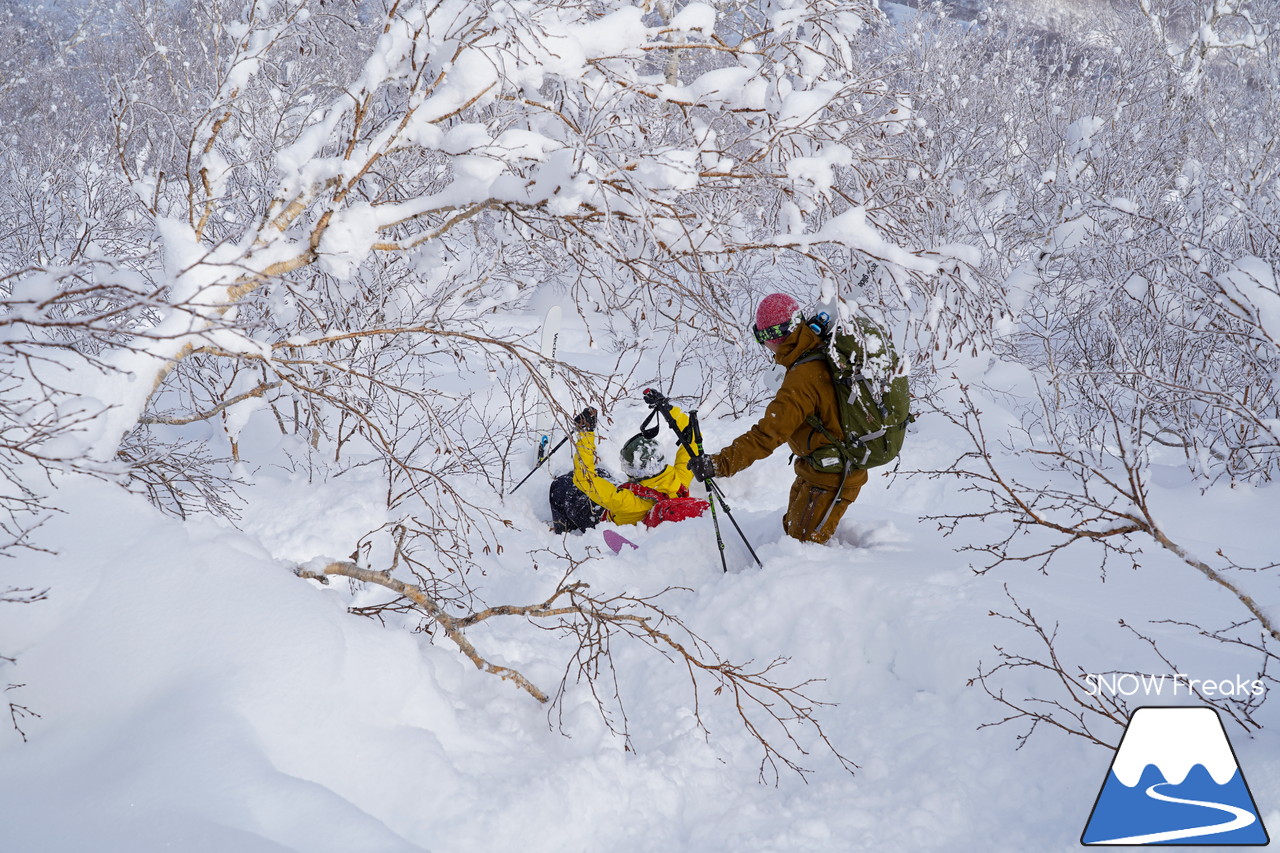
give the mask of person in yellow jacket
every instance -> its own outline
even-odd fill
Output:
[[[689,487],[694,475],[688,468],[689,454],[682,446],[677,452],[674,464],[669,465],[654,432],[640,432],[626,442],[620,453],[621,466],[628,479],[619,485],[611,482],[597,466],[596,437],[597,412],[588,407],[573,420],[578,432],[575,448],[572,474],[556,478],[551,487],[551,501],[555,532],[568,532],[589,529],[605,519],[621,525],[641,523],[651,527],[666,521],[676,521],[700,515],[709,505],[704,501],[689,496]],[[671,406],[671,414],[680,429],[688,427],[689,417],[677,407]]]

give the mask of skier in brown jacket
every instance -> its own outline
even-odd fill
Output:
[[[689,467],[700,481],[710,477],[729,477],[771,454],[785,442],[796,457],[793,465],[796,476],[782,524],[786,534],[801,541],[825,542],[833,535],[843,514],[868,480],[867,470],[853,470],[840,490],[841,474],[820,473],[806,458],[831,442],[806,422],[806,417],[815,414],[828,431],[840,439],[843,435],[831,372],[822,358],[795,364],[806,354],[822,345],[818,335],[801,320],[799,303],[787,294],[774,293],[762,299],[756,311],[755,336],[773,355],[775,362],[788,369],[781,386],[757,423],[716,454],[706,454],[689,460]]]

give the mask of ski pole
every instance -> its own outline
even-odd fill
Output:
[[[763,567],[759,558],[741,528],[732,514],[729,506],[726,501],[722,490],[713,478],[707,478],[706,483],[709,492],[713,492],[720,500],[721,505],[724,509],[727,516],[758,566]],[[702,437],[696,411],[691,413],[690,418],[691,430],[695,444],[699,450],[701,456]]]
[[[727,562],[725,545],[721,533],[718,521],[716,494],[714,490],[708,487],[708,501],[712,517],[716,540],[722,563],[722,572],[727,573]],[[701,455],[701,444],[699,432],[697,425],[697,415],[696,410],[689,413],[691,438],[693,447],[698,452],[694,454],[691,450],[691,455]],[[709,487],[715,483],[708,483]],[[674,418],[671,422],[674,426]],[[726,504],[726,514],[728,509]]]
[[[741,528],[732,514],[729,507],[725,501],[724,494],[722,490],[712,478],[708,478],[705,482],[709,487],[709,492],[713,492],[720,498],[721,504],[727,516],[758,566],[763,567],[762,563]]]
[[[526,476],[508,492],[508,495],[512,494],[525,482],[562,446],[567,442],[570,436],[567,433],[564,438],[542,458]]]
[[[662,399],[660,394],[652,389],[645,389],[646,403],[650,399],[650,395],[656,395],[651,407],[661,412],[665,420],[675,433],[679,444],[693,457],[702,456],[700,430],[697,425],[697,411],[690,413],[690,427],[687,434],[679,428],[670,412],[669,407],[665,409],[661,408]],[[758,565],[764,567],[742,530],[732,515],[730,508],[724,498],[723,492],[713,478],[708,478],[704,481],[709,494],[719,498],[726,515]],[[710,502],[717,533],[717,538],[720,543],[723,557],[723,544],[720,538],[714,502]],[[691,437],[695,441],[691,445]]]

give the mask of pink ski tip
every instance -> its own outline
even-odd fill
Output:
[[[603,535],[605,543],[615,554],[619,553],[624,545],[628,545],[633,549],[638,549],[638,546],[634,543],[612,530],[604,530]]]

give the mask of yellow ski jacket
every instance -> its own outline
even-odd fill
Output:
[[[630,525],[641,521],[654,505],[654,501],[640,497],[617,486],[596,474],[596,438],[594,432],[580,432],[575,445],[573,484],[594,502],[607,510],[612,521],[621,525]],[[639,481],[643,485],[661,492],[670,497],[676,497],[681,488],[688,488],[694,477],[687,464],[691,455],[680,446],[674,463],[655,476]],[[680,408],[672,406],[671,413],[681,431],[687,427],[690,419]]]

